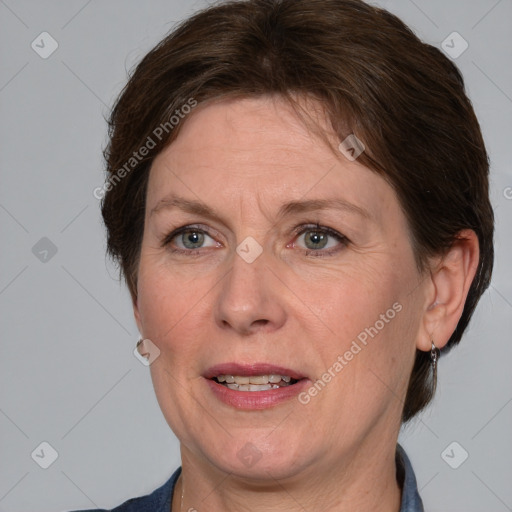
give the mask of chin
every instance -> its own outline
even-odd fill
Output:
[[[211,444],[207,458],[220,470],[242,479],[247,479],[258,485],[267,485],[273,481],[293,478],[299,474],[308,466],[307,455],[304,451],[304,443],[299,440],[290,440],[289,435],[272,435],[272,439],[268,439],[268,431],[264,434],[258,433],[252,436],[245,433],[237,438],[233,437],[230,447],[226,450],[226,445],[218,446],[215,453],[211,453]]]

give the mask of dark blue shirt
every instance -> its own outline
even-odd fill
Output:
[[[142,497],[130,499],[112,510],[111,512],[170,512],[174,489],[177,480],[181,472],[181,466],[173,474],[168,481],[150,494]],[[418,493],[416,479],[410,461],[401,446],[397,445],[396,459],[397,465],[397,479],[402,487],[402,500],[400,512],[424,512],[422,501]],[[108,512],[107,510],[101,509],[77,511],[75,512]]]

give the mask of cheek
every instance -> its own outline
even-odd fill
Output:
[[[138,284],[138,303],[144,337],[149,338],[160,350],[160,354],[150,367],[152,381],[158,403],[169,425],[183,443],[189,439],[190,425],[196,423],[201,411],[197,411],[196,402],[190,399],[190,378],[197,378],[199,369],[195,367],[200,341],[198,335],[202,323],[198,317],[201,313],[201,298],[204,294],[198,288],[198,281],[187,282],[164,266],[156,264],[149,265],[147,260],[141,260]]]
[[[342,378],[335,378],[336,395],[341,394],[349,400],[366,400],[373,402],[384,395],[389,395],[389,389],[401,390],[408,378],[415,351],[415,334],[418,322],[418,309],[415,303],[415,293],[411,294],[411,283],[419,280],[414,267],[407,262],[400,266],[390,263],[381,262],[375,270],[372,265],[364,265],[364,272],[356,269],[338,276],[336,280],[325,280],[320,293],[317,288],[309,290],[308,301],[328,328],[325,338],[315,345],[315,350],[320,356],[324,368]]]
[[[307,298],[307,303],[318,316],[330,329],[334,335],[333,339],[352,340],[379,321],[379,328],[381,323],[380,317],[384,314],[384,320],[388,320],[388,316],[394,318],[396,312],[393,308],[393,304],[401,301],[401,292],[402,288],[399,276],[383,265],[376,271],[372,271],[368,266],[346,269],[342,272],[335,273],[315,282],[314,286],[309,283],[302,283],[302,289],[298,293]]]
[[[163,266],[153,264],[142,258],[141,262],[138,283],[138,307],[145,337],[149,338],[163,349],[163,343],[168,344],[168,340],[176,340],[175,344],[180,345],[178,337],[180,326],[189,315],[193,314],[195,305],[201,297],[195,290],[193,283],[184,281]]]

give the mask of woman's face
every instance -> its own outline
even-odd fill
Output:
[[[196,464],[242,476],[284,478],[330,471],[357,453],[373,454],[396,437],[426,300],[424,282],[416,267],[406,220],[392,188],[380,176],[342,154],[337,155],[309,131],[284,101],[267,97],[222,102],[198,107],[183,122],[178,138],[156,158],[150,172],[135,312],[141,334],[159,347],[160,355],[150,366],[157,398],[165,418],[181,442],[183,456]]]

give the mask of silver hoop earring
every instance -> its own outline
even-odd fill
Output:
[[[433,374],[433,378],[436,379],[437,373],[438,350],[435,345],[433,340],[431,340],[431,361]]]

